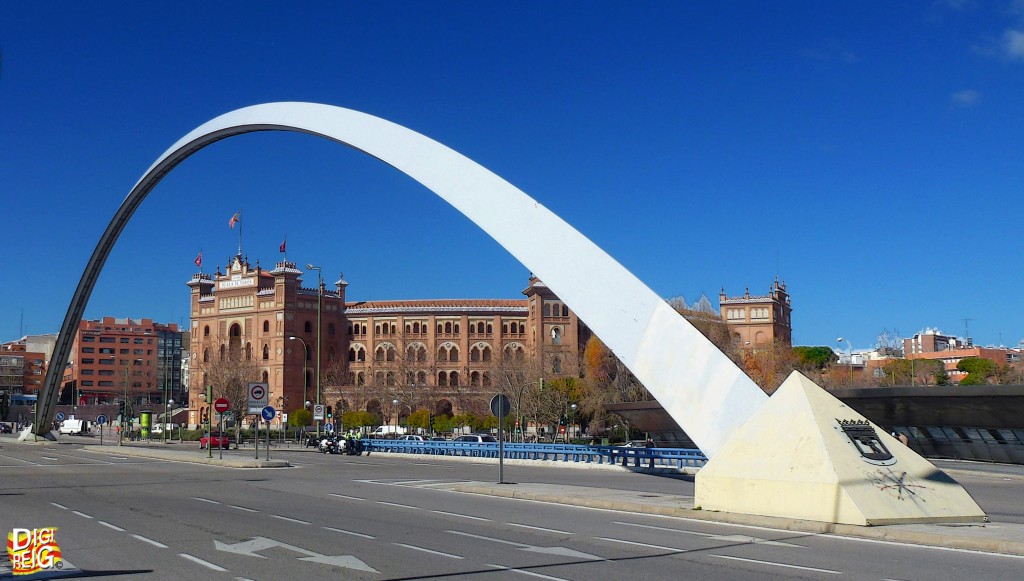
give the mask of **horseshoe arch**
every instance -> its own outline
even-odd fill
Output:
[[[101,237],[77,287],[59,333],[51,361],[68,361],[75,333],[99,273],[122,230],[150,191],[179,163],[207,145],[232,136],[259,131],[290,131],[312,134],[342,143],[389,164],[427,187],[479,226],[553,290],[632,372],[709,458],[723,445],[733,431],[751,416],[767,398],[751,379],[653,291],[582,234],[513,185],[463,155],[423,135],[383,119],[349,109],[315,103],[285,102],[256,105],[229,112],[194,129],[162,154],[130,191]],[[33,433],[43,437],[54,417],[63,365],[50,365],[39,401]]]

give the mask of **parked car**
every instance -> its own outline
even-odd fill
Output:
[[[497,439],[490,435],[486,434],[469,434],[460,436],[452,441],[459,442],[486,443],[497,443]]]
[[[216,448],[227,449],[230,447],[230,440],[228,436],[218,431],[204,434],[200,439],[200,448],[204,449],[208,446]]]
[[[419,435],[404,435],[397,438],[400,441],[427,441],[428,439],[423,436]]]

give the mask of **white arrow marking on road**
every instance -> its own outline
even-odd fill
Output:
[[[257,553],[259,551],[276,547],[284,548],[303,555],[299,560],[314,562],[364,571],[378,573],[378,571],[370,567],[356,557],[350,555],[330,556],[324,555],[266,537],[254,537],[252,539],[234,544],[228,544],[214,539],[214,545],[217,550],[248,556],[260,558],[267,558]]]

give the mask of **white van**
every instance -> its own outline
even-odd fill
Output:
[[[89,423],[87,420],[73,419],[67,419],[62,421],[59,427],[59,434],[64,435],[81,435],[87,433],[89,430]]]
[[[370,433],[370,438],[383,438],[381,439],[395,438],[398,436],[405,435],[407,430],[402,426],[384,425],[382,426],[378,426],[374,431]]]

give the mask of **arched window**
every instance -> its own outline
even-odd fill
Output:
[[[395,323],[391,323],[390,326],[390,332],[391,334],[395,334],[397,331],[397,326]]]
[[[437,361],[442,362],[448,361],[448,350],[444,347],[439,347],[437,355]]]
[[[459,350],[457,346],[452,346],[449,353],[449,361],[454,362],[459,362]]]
[[[420,371],[418,372],[417,373],[417,384],[420,385],[426,385],[427,380],[425,371]]]
[[[473,371],[470,375],[470,385],[476,387],[480,387],[480,372]]]
[[[264,320],[263,323],[263,331],[264,333],[268,333],[270,329],[270,327],[269,320]]]
[[[335,335],[335,324],[332,322],[328,324],[328,334],[331,335]]]
[[[459,386],[459,373],[455,371],[451,371],[449,378],[449,385],[454,387]]]
[[[487,362],[491,360],[491,350],[489,346],[484,346],[481,350],[481,357],[482,361]]]
[[[443,327],[441,323],[438,323],[437,326],[437,331],[435,331],[439,334],[443,333]]]
[[[442,371],[438,373],[438,386],[446,386],[448,385],[447,380],[447,373]]]
[[[567,306],[563,304],[562,307],[562,316],[564,317],[568,317],[569,315],[569,310]]]
[[[486,333],[489,335],[493,333],[493,324],[491,323],[487,323],[486,328]]]
[[[550,305],[545,303],[542,307],[542,316],[546,317],[550,316]]]
[[[390,362],[395,361],[396,357],[396,350],[392,347],[389,346],[386,350],[386,360]]]
[[[207,326],[204,326],[203,332],[203,336],[205,337],[209,337],[210,333],[210,328],[207,324]]]
[[[459,334],[460,332],[460,327],[459,323],[455,323],[454,326],[454,332],[455,334]]]
[[[262,382],[264,383],[268,383],[269,381],[269,374],[267,370],[262,371]]]
[[[471,350],[470,355],[470,361],[475,362],[480,360],[480,349],[474,346]]]
[[[509,330],[508,324],[506,323],[505,322],[502,326],[502,333],[503,335],[508,334]]]
[[[356,350],[354,347],[349,349],[349,361],[352,362],[356,361]]]
[[[378,323],[376,326],[375,324],[375,334],[380,335],[381,333],[381,327]]]
[[[367,328],[366,324],[362,324],[361,327],[361,334],[364,335],[367,333]]]
[[[561,362],[560,358],[556,356],[552,358],[551,362],[552,366],[552,371],[555,373],[561,373],[562,369]]]
[[[412,333],[412,325],[408,323],[406,323],[406,333]]]
[[[357,360],[361,362],[365,362],[366,358],[366,353],[365,349],[361,348],[359,348],[357,353]]]
[[[452,333],[452,323],[447,321],[444,325],[444,332],[448,334]]]
[[[312,361],[313,354],[313,350],[306,349],[305,352],[305,357],[306,361]]]
[[[558,327],[552,327],[551,334],[552,344],[557,345],[561,345],[561,329]]]
[[[245,348],[245,356],[246,360],[251,360],[252,352],[252,348],[251,343],[247,342]]]
[[[360,372],[356,374],[356,385],[361,386],[365,385],[365,374],[364,372]]]
[[[312,325],[310,321],[305,321],[304,326],[304,332],[307,333],[311,333],[312,331]]]
[[[262,351],[262,359],[265,360],[269,360],[269,356],[270,352],[268,344],[264,344]]]
[[[209,360],[209,350],[208,348],[204,348],[203,355],[203,362],[208,364]]]
[[[417,333],[417,334],[421,332],[420,329],[420,324],[421,323],[417,322],[413,324],[413,333]]]

